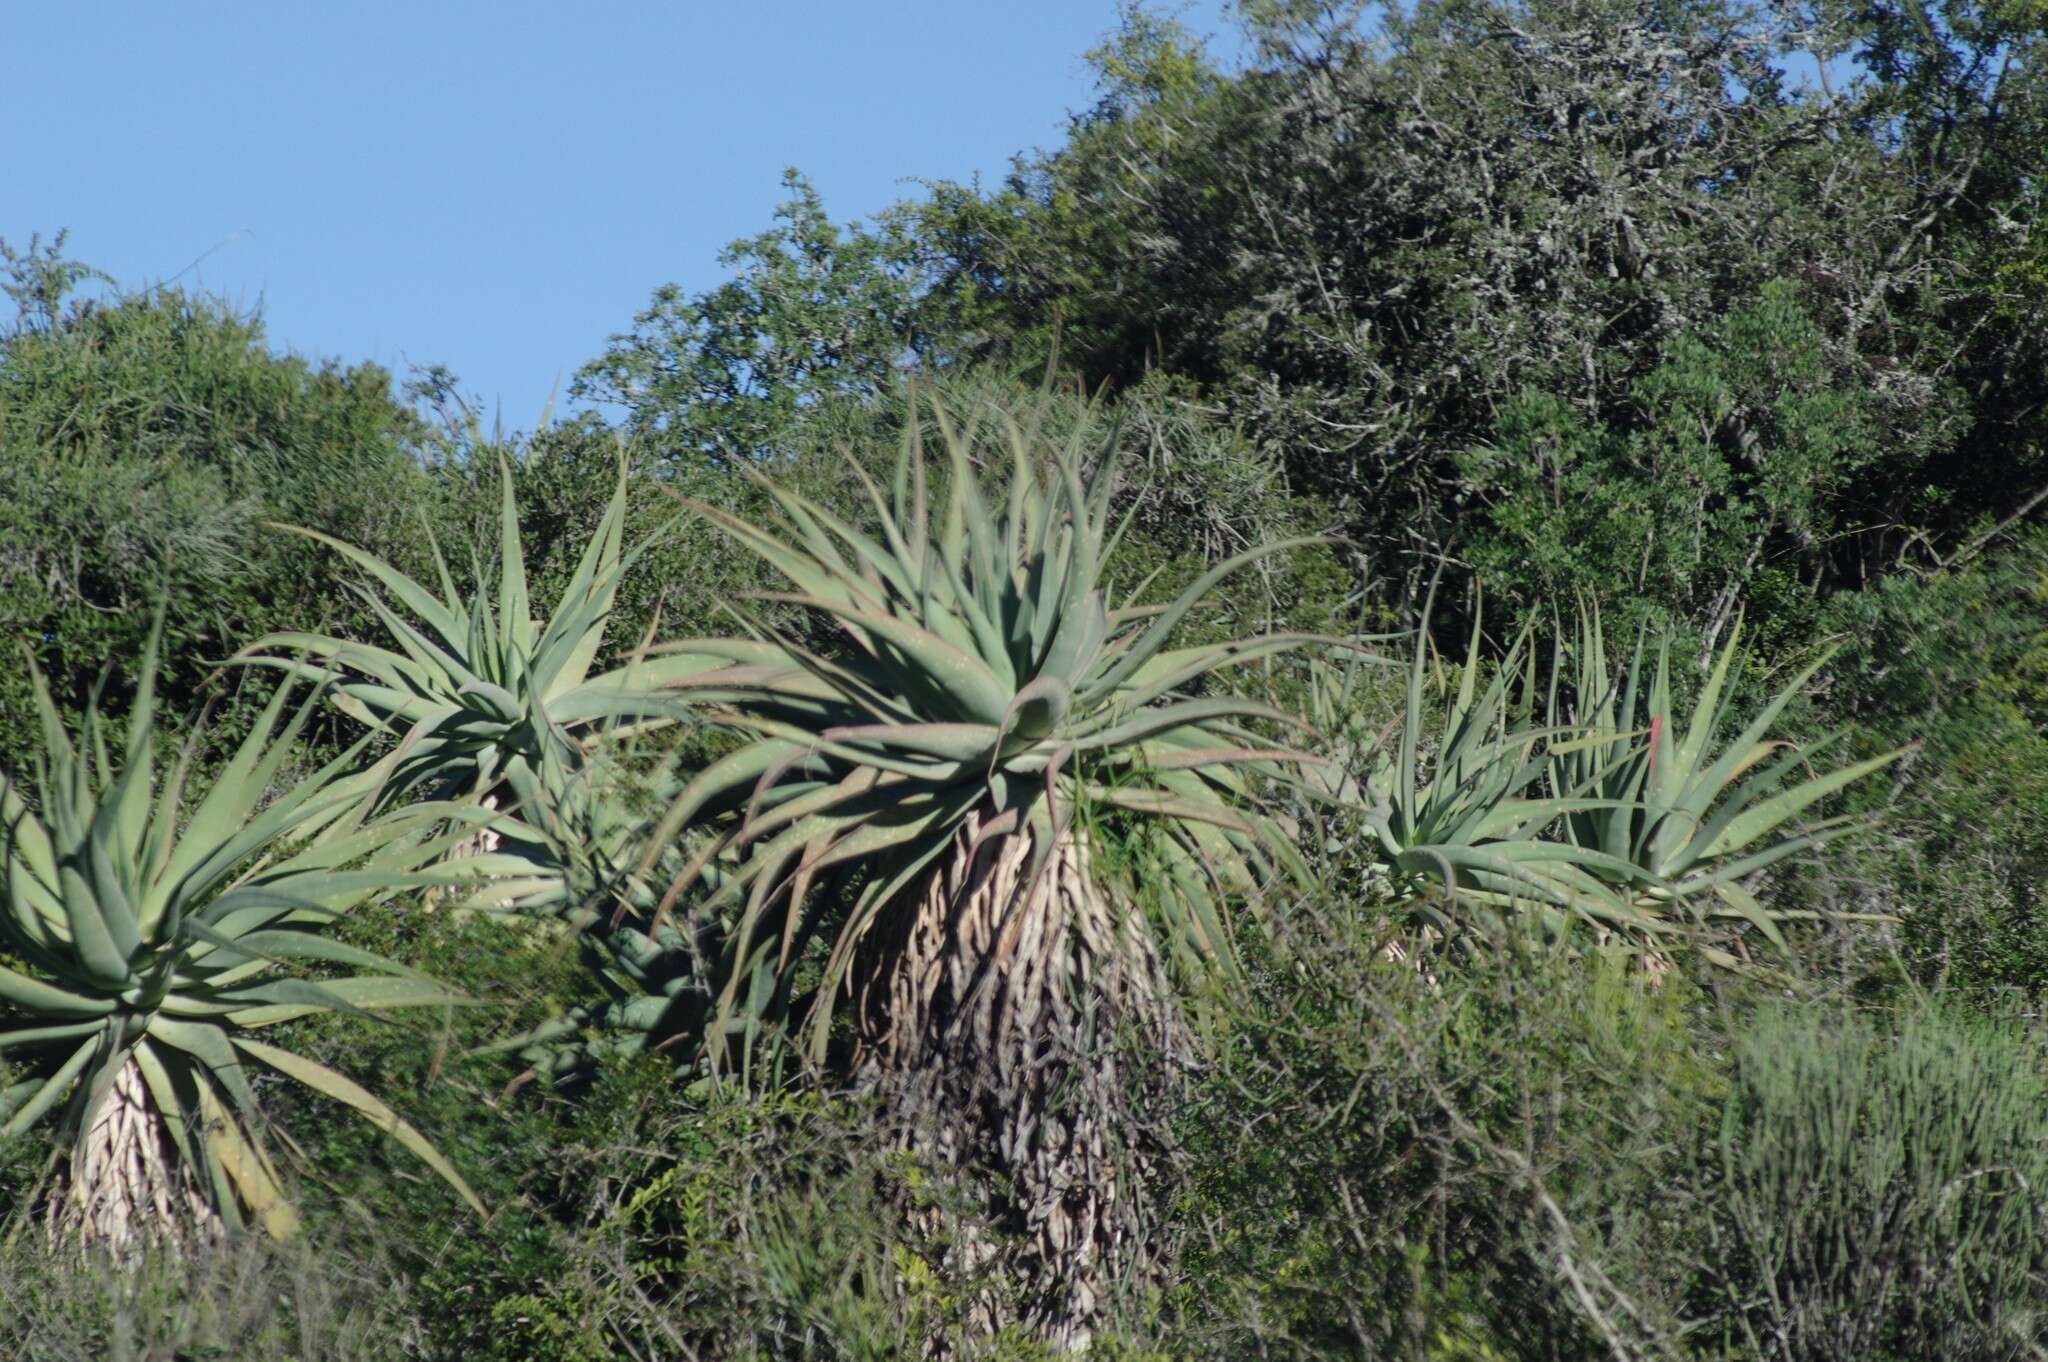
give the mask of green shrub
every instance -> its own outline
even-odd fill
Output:
[[[1177,1210],[1187,1269],[1170,1296],[1165,1350],[1176,1357],[1549,1359],[1611,1357],[1604,1329],[1651,1356],[1678,1337],[1692,1234],[1693,1151],[1719,1105],[1718,1014],[1679,974],[1656,986],[1602,958],[1510,948],[1386,959],[1392,926],[1338,903],[1304,924],[1295,955],[1266,974],[1224,1041],[1212,1082],[1182,1120],[1192,1190]]]
[[[523,1198],[504,1208],[484,1233],[442,1240],[418,1284],[425,1356],[469,1362],[587,1362],[619,1356],[878,1361],[917,1355],[927,1339],[950,1336],[968,1357],[1033,1358],[1015,1339],[975,1340],[964,1324],[982,1294],[1005,1284],[962,1275],[900,1234],[902,1206],[924,1207],[943,1226],[965,1211],[944,1185],[896,1156],[865,1105],[826,1097],[762,1097],[725,1089],[688,1097],[675,1092],[668,1065],[649,1057],[603,1072],[525,1176]]]
[[[196,708],[218,661],[265,630],[288,627],[354,629],[375,620],[340,587],[344,574],[320,546],[266,528],[267,519],[315,525],[415,567],[419,512],[430,489],[414,458],[422,429],[394,399],[388,373],[374,365],[315,364],[271,351],[260,321],[212,298],[166,288],[70,303],[57,290],[34,315],[0,332],[0,634],[9,659],[0,669],[0,764],[22,770],[37,736],[29,685],[18,655],[26,648],[66,709],[78,709],[108,662],[140,655],[155,600],[166,599],[166,668],[159,690],[174,715]],[[232,746],[237,708],[252,717],[261,697],[216,716],[218,740]],[[15,255],[7,272],[18,281],[46,260]],[[133,678],[122,677],[108,695],[121,700]]]
[[[1808,1009],[1775,1009],[1762,1014],[1734,1049],[1733,1085],[1719,1134],[1710,1252],[1702,1266],[1722,1336],[1762,1357],[1791,1359],[2002,1358],[2019,1356],[2048,1280],[2048,1084],[2041,1045],[2031,1036],[1974,1020],[1954,1021],[1932,1011],[1912,1015],[1891,1035],[1867,1018]]]
[[[1851,798],[1887,809],[1880,836],[1842,854],[1831,879],[1819,876],[1811,888],[1840,906],[1877,910],[1900,918],[1893,932],[1854,938],[1863,969],[1883,981],[1906,975],[1987,1001],[2033,998],[2048,990],[2048,903],[2042,892],[2048,868],[2048,536],[2035,529],[1997,552],[1931,576],[1895,578],[1830,602],[1830,625],[1859,643],[1840,663],[1821,723],[1851,723],[1856,747],[1868,751],[1910,738],[1924,740],[1923,752],[1900,766],[1895,781],[1873,782]]]
[[[407,1355],[409,1293],[381,1261],[304,1243],[285,1245],[253,1237],[183,1256],[154,1255],[134,1265],[48,1254],[37,1237],[0,1250],[0,1355],[23,1362],[245,1362],[392,1362]]]

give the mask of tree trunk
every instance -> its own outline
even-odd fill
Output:
[[[72,1156],[49,1220],[53,1248],[61,1240],[128,1258],[152,1242],[191,1243],[218,1235],[221,1223],[201,1193],[170,1138],[133,1056],[121,1067]]]
[[[1139,1285],[1165,1265],[1147,1223],[1148,1185],[1162,1172],[1170,1148],[1157,1117],[1185,1054],[1184,1037],[1147,923],[1117,905],[1091,875],[1087,843],[1075,833],[1060,834],[1034,877],[1032,832],[993,836],[975,846],[975,819],[866,955],[871,965],[858,980],[858,1078],[886,1099],[914,1151],[970,1173],[999,1240],[946,1226],[952,1269],[972,1274],[993,1268],[1024,1289],[1021,1302],[981,1296],[973,1324],[990,1330],[1016,1322],[1067,1352],[1086,1348],[1119,1285]]]

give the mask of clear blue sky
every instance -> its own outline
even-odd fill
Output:
[[[1057,144],[1066,114],[1092,102],[1084,53],[1116,24],[1115,0],[918,0],[540,5],[528,1],[322,4],[128,1],[15,6],[3,28],[13,56],[0,91],[0,237],[20,246],[32,232],[71,228],[70,253],[133,286],[178,277],[263,310],[274,346],[310,356],[378,360],[402,376],[407,363],[445,362],[513,428],[531,428],[552,387],[597,352],[665,280],[696,290],[719,281],[718,249],[768,225],[785,165],[811,174],[835,219],[865,215],[916,189],[910,178],[999,178],[1014,151]],[[1198,0],[1182,18],[1233,49],[1222,0]]]

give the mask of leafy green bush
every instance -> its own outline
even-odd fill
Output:
[[[1725,975],[1710,976],[1719,999],[1675,973],[1654,986],[1601,960],[1513,950],[1390,961],[1370,923],[1344,949],[1318,946],[1275,966],[1233,1025],[1210,1085],[1180,1119],[1192,1172],[1173,1226],[1188,1242],[1159,1343],[1174,1357],[1537,1359],[1655,1358],[1882,1359],[2021,1358],[2040,1346],[2038,1309],[2048,1274],[2048,1095],[2040,1038],[2018,1027],[1921,1006],[1897,1022],[1817,1000],[1748,1003]]]
[[[507,1207],[484,1233],[442,1240],[418,1282],[427,1356],[488,1362],[590,1362],[622,1355],[871,1361],[916,1355],[929,1338],[953,1337],[969,1356],[1039,1357],[1013,1340],[979,1341],[963,1325],[982,1294],[1005,1288],[1000,1280],[965,1278],[911,1249],[896,1231],[905,1203],[946,1218],[963,1211],[944,1186],[895,1154],[865,1105],[822,1097],[753,1097],[729,1089],[688,1098],[675,1092],[668,1066],[651,1059],[608,1069],[541,1148],[521,1200]]]
[[[1828,864],[1780,887],[1780,898],[1807,894],[1818,906],[1879,912],[1899,919],[1891,929],[1839,935],[1828,944],[1853,981],[1880,992],[1910,979],[2003,1008],[2048,991],[2048,727],[2048,536],[2031,529],[1982,555],[1930,575],[1900,575],[1828,602],[1827,625],[1857,643],[1830,670],[1828,693],[1802,720],[1808,732],[1846,725],[1852,747],[1864,754],[1914,738],[1924,745],[1889,777],[1849,792],[1849,809],[1884,814],[1877,835],[1831,853]]]
[[[1676,1341],[1682,1321],[1687,1268],[1693,1253],[1693,1152],[1719,1108],[1719,1017],[1700,992],[1675,973],[1657,988],[1599,956],[1555,954],[1534,945],[1397,960],[1384,948],[1394,926],[1342,903],[1323,903],[1299,927],[1296,951],[1265,974],[1222,1040],[1213,1080],[1182,1118],[1192,1191],[1178,1208],[1176,1231],[1187,1238],[1183,1278],[1169,1293],[1164,1349],[1177,1358],[1589,1358],[1609,1356],[1608,1333],[1647,1356]]]
[[[270,351],[260,321],[211,298],[164,288],[96,300],[66,300],[58,281],[14,327],[0,331],[0,635],[10,653],[30,652],[65,708],[79,708],[109,660],[139,656],[157,599],[168,601],[163,697],[174,715],[195,709],[216,664],[244,642],[271,628],[327,626],[349,632],[375,620],[343,591],[336,562],[316,545],[268,530],[267,519],[314,524],[410,565],[428,486],[412,456],[421,430],[393,397],[388,374],[375,366],[316,365]],[[26,673],[12,656],[0,670],[0,763],[22,770],[37,733]],[[46,255],[13,255],[9,273],[18,282],[58,267]],[[224,744],[240,735],[229,714],[256,708],[231,698],[217,730]]]

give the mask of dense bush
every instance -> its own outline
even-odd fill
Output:
[[[1908,1016],[1891,1035],[1865,1018],[1772,1009],[1740,1036],[1710,1190],[1714,1241],[1702,1274],[1723,1336],[1766,1357],[1843,1359],[1885,1357],[1997,1358],[2038,1345],[2040,1285],[2048,1253],[2041,1188],[2048,1185],[2048,1146],[2042,1141],[2048,1090],[2039,1042],[2004,1027],[1922,1013]]]
[[[410,559],[431,500],[415,454],[421,427],[394,399],[388,374],[373,365],[314,364],[270,351],[260,322],[215,299],[170,288],[70,299],[49,274],[76,282],[51,249],[13,258],[16,288],[43,280],[34,305],[0,337],[0,624],[15,655],[0,673],[0,763],[25,770],[35,725],[26,671],[14,662],[25,649],[66,705],[77,708],[109,664],[139,658],[156,601],[167,602],[165,698],[180,717],[206,699],[233,695],[207,683],[218,663],[254,635],[276,627],[359,627],[371,617],[344,589],[338,563],[316,545],[269,529],[270,520],[308,525]],[[135,679],[117,667],[116,696]]]
[[[13,1243],[0,1251],[0,1346],[9,1356],[35,1362],[191,1362],[196,1359],[291,1358],[312,1362],[379,1362],[405,1355],[411,1332],[406,1284],[371,1255],[356,1256],[306,1244],[285,1246],[250,1240],[177,1259],[155,1259],[138,1266],[103,1260],[80,1262],[51,1257],[39,1242]]]

